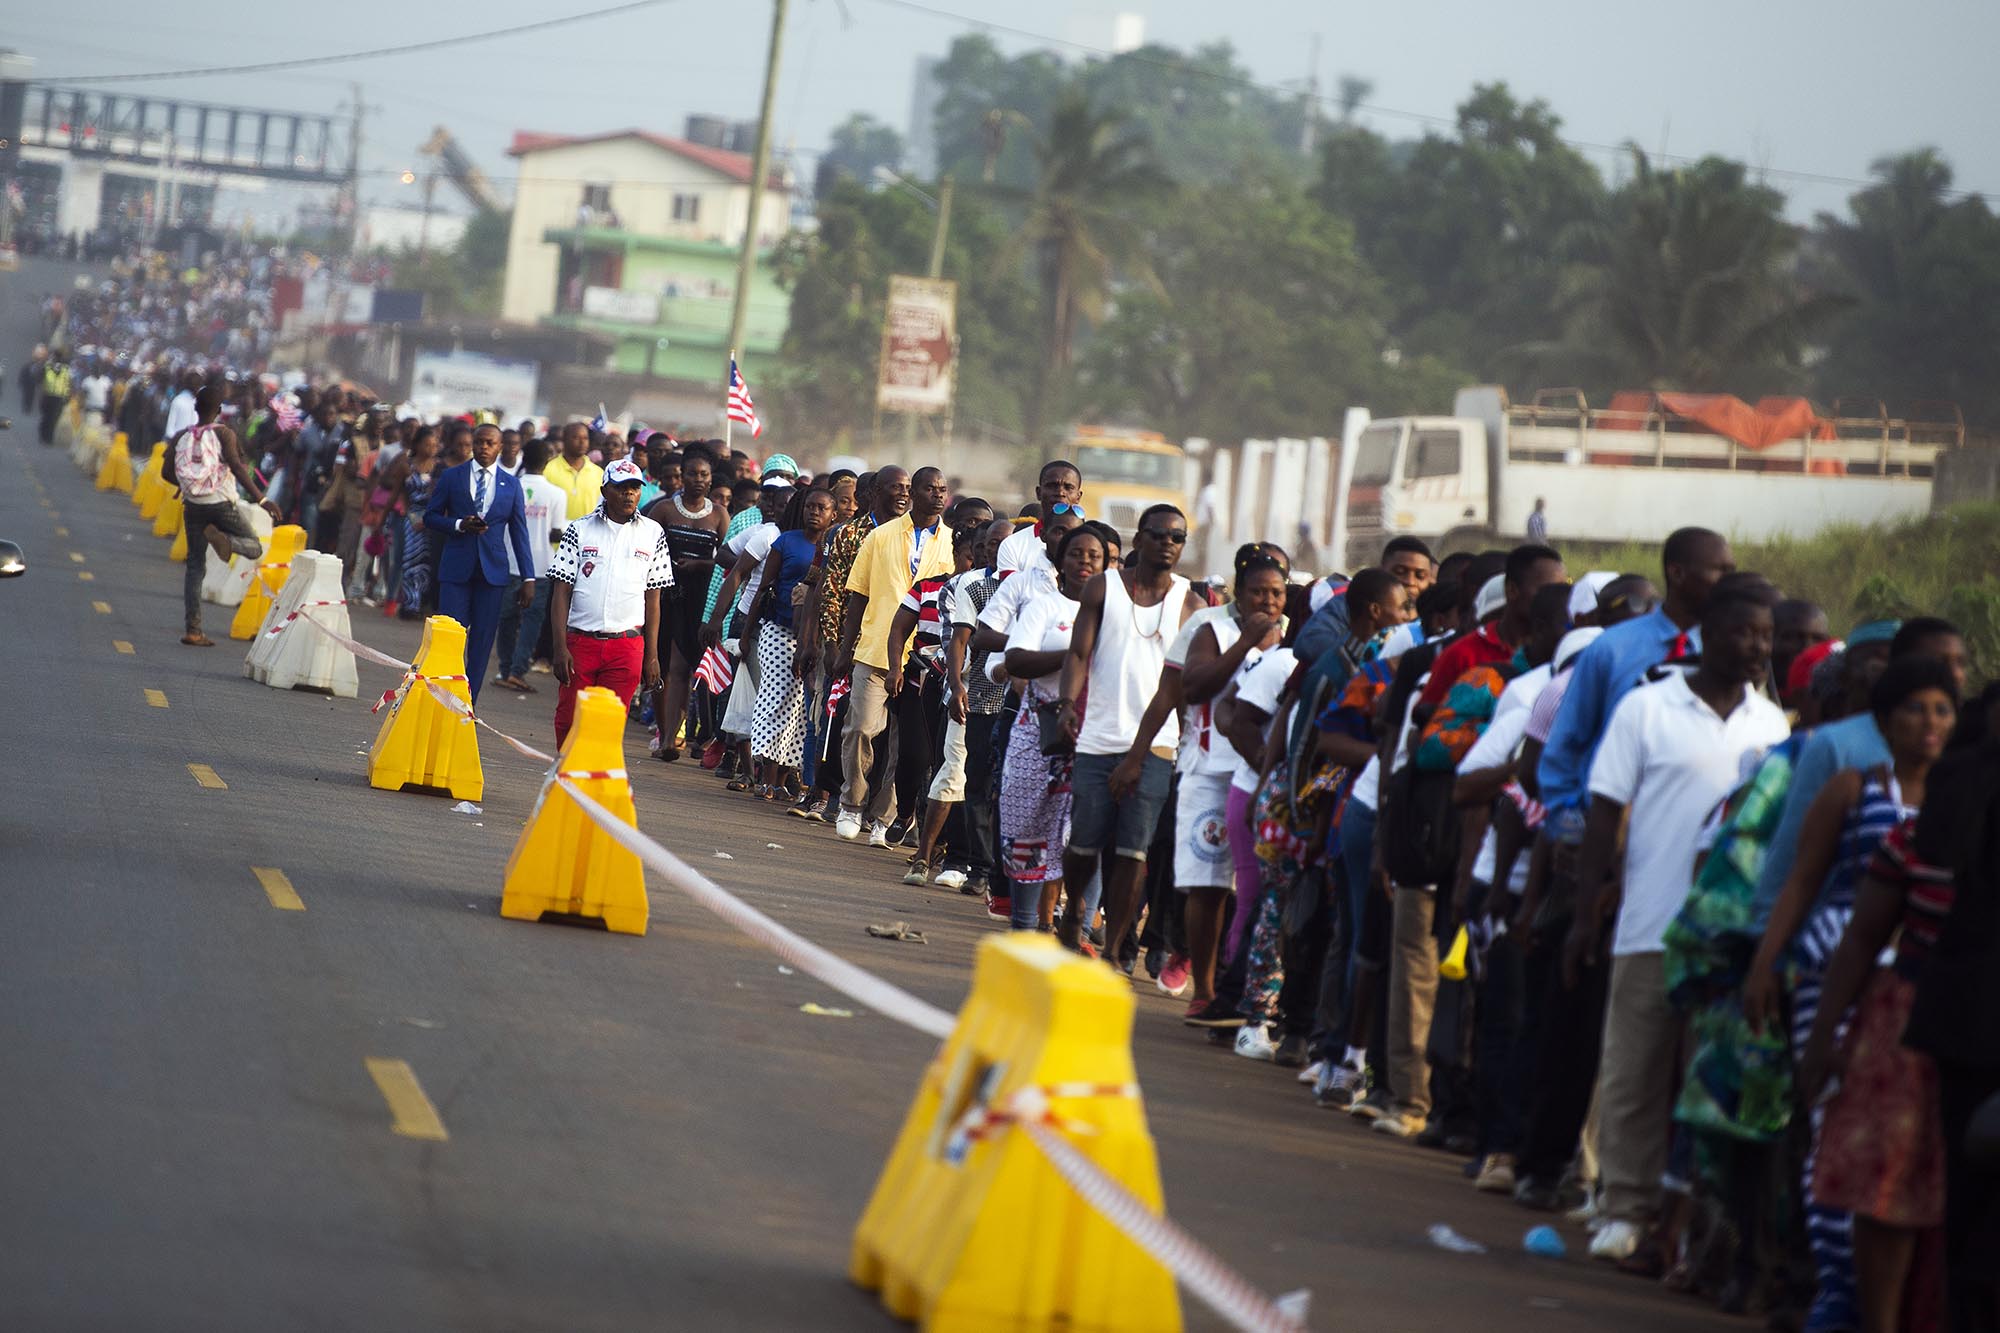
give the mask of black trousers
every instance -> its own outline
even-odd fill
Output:
[[[1524,996],[1540,998],[1539,1009],[1524,1015],[1524,1031],[1538,1032],[1517,1176],[1552,1184],[1560,1179],[1575,1153],[1595,1089],[1602,1043],[1610,969],[1606,960],[1587,967],[1574,990],[1565,986],[1562,971],[1563,944],[1569,929],[1568,916],[1535,931],[1535,946],[1523,959]]]

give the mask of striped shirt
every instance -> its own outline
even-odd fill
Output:
[[[1914,982],[1934,947],[1942,925],[1951,912],[1955,894],[1955,881],[1951,870],[1924,862],[1915,851],[1915,818],[1904,821],[1888,833],[1868,866],[1868,876],[1903,893],[1904,905],[1901,934],[1896,946],[1895,969],[1899,975]]]

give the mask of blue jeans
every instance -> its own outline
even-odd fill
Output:
[[[510,581],[509,590],[499,627],[499,666],[503,675],[523,678],[529,668],[533,652],[548,612],[554,580],[545,577],[536,579],[533,599],[526,609],[517,606],[519,580]]]

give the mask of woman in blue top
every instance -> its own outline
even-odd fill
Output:
[[[752,729],[752,755],[765,769],[759,791],[771,800],[798,800],[798,772],[803,760],[806,725],[806,686],[797,666],[798,640],[794,625],[793,593],[813,564],[820,538],[832,521],[835,508],[831,493],[817,489],[795,494],[778,523],[782,530],[767,554],[742,633],[747,660],[756,672],[757,690]]]

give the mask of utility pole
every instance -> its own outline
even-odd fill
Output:
[[[1303,119],[1300,150],[1303,157],[1310,159],[1316,147],[1316,133],[1319,114],[1319,92],[1320,34],[1313,33],[1310,40],[1310,64],[1302,101]]]
[[[949,174],[940,179],[936,205],[937,214],[927,272],[929,279],[941,279],[943,262],[950,221],[954,187],[954,180]],[[919,417],[917,413],[912,412],[905,415],[904,462],[906,466],[913,462],[913,452],[917,437]]]
[[[753,147],[748,212],[740,253],[728,340],[731,358],[744,345],[747,310],[755,267],[760,216],[768,171],[775,93],[788,0],[773,0],[773,14],[759,119]],[[728,368],[725,364],[724,378],[727,385]]]
[[[350,152],[345,189],[350,204],[350,216],[348,226],[348,250],[350,255],[356,250],[361,225],[360,206],[361,157],[364,137],[364,119],[368,111],[382,108],[366,105],[363,85],[357,81],[352,84],[350,139]]]

